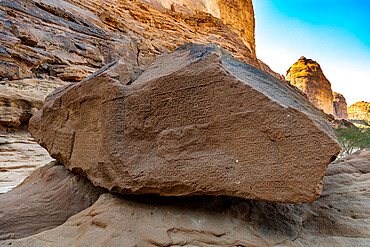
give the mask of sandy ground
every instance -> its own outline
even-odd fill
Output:
[[[8,192],[21,183],[31,172],[41,166],[45,165],[53,160],[49,155],[45,149],[35,142],[28,132],[24,131],[23,132],[19,132],[7,134],[0,134],[0,193]]]

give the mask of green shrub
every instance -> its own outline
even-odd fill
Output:
[[[360,150],[370,149],[370,129],[366,128],[349,127],[347,128],[340,128],[335,130],[336,135],[339,142],[342,147],[342,152],[341,150],[340,156],[343,157],[350,154],[355,151]]]

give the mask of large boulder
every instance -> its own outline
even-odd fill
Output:
[[[90,206],[97,200],[100,194],[105,191],[101,188],[96,188],[85,178],[73,174],[58,162],[53,161],[49,164],[35,171],[20,185],[8,193],[0,194],[0,239],[8,239],[21,238],[36,234],[43,231],[54,228],[64,223],[70,217]]]
[[[83,81],[58,90],[48,96],[42,110],[31,119],[30,132],[40,144],[48,150],[51,155],[69,168],[87,177],[96,185],[121,193],[156,193],[168,196],[194,195],[198,194],[235,196],[252,199],[287,202],[308,202],[318,198],[322,189],[322,181],[328,164],[334,160],[340,149],[331,126],[321,111],[283,82],[263,71],[233,58],[229,53],[215,45],[205,46],[189,44],[180,47],[175,51],[160,57],[141,73],[134,73],[135,69],[122,62],[110,65]]]
[[[97,202],[91,207],[70,218],[66,223],[52,230],[20,240],[11,240],[0,242],[1,246],[17,246],[37,247],[50,246],[54,247],[75,246],[123,246],[127,247],[140,246],[252,246],[260,247],[271,246],[307,247],[332,246],[346,247],[351,246],[362,247],[369,246],[370,238],[370,217],[369,188],[370,176],[369,169],[364,170],[360,167],[370,167],[370,152],[359,152],[329,166],[327,175],[324,179],[324,189],[322,197],[312,203],[294,204],[263,202],[226,197],[195,196],[191,197],[174,197],[164,198],[152,196],[121,196],[108,193],[101,195]]]

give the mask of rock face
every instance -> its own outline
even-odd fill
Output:
[[[103,191],[103,189],[94,187],[87,179],[72,174],[59,163],[55,161],[33,172],[20,186],[5,194],[0,194],[0,239],[21,238],[36,234],[63,224],[68,218],[77,213],[92,205]]]
[[[46,95],[50,93],[60,86],[70,84],[65,82],[57,82],[48,80],[34,79],[25,79],[21,80],[0,82],[0,128],[20,128],[25,125],[27,125],[29,120],[37,110],[41,109]]]
[[[28,132],[24,131],[19,131],[15,133],[8,133],[4,134],[0,133],[0,193],[4,193],[9,191],[22,182],[34,170],[54,160],[49,155],[45,149],[35,142]]]
[[[110,1],[98,0],[94,1],[86,0],[77,1],[31,0],[3,0],[0,4],[0,56],[3,62],[0,66],[0,78],[17,79],[33,77],[44,77],[69,81],[79,81],[106,64],[124,57],[141,66],[151,61],[159,54],[172,50],[180,45],[191,41],[197,43],[205,43],[212,42],[217,43],[248,63],[259,66],[255,56],[254,19],[252,0],[242,1],[209,0],[205,1],[176,1],[176,6],[171,8],[172,1],[138,1],[134,0],[122,1],[114,0]],[[196,7],[190,9],[187,5]],[[162,3],[168,8],[163,8]]]
[[[364,120],[368,123],[370,123],[370,103],[368,102],[361,101],[354,104],[349,107],[348,108],[348,119],[353,120]]]
[[[108,193],[101,195],[97,202],[91,207],[70,218],[66,223],[54,229],[21,240],[11,240],[0,242],[0,246],[24,246],[31,247],[54,246],[113,246],[230,246],[298,246],[356,246],[363,247],[368,246],[370,239],[370,206],[369,202],[370,160],[370,152],[363,151],[354,154],[331,164],[324,179],[324,190],[321,198],[312,203],[304,204],[290,204],[253,201],[227,197],[209,197],[201,196],[189,197],[163,198],[151,196],[119,196]]]
[[[317,107],[323,110],[325,113],[334,115],[333,94],[331,87],[331,83],[327,79],[321,69],[320,65],[316,62],[310,59],[306,59],[305,57],[301,57],[296,63],[291,66],[287,72],[286,78],[289,83],[297,87],[305,93],[310,101]]]
[[[69,168],[86,176],[96,185],[121,193],[157,193],[165,196],[202,194],[213,195],[227,195],[262,200],[290,202],[302,202],[313,201],[320,195],[322,188],[321,182],[329,162],[335,158],[340,149],[332,130],[323,113],[284,83],[265,72],[235,59],[228,53],[217,46],[206,46],[188,44],[158,58],[141,74],[132,74],[135,69],[122,62],[111,65],[83,81],[61,89],[48,96],[42,110],[31,119],[30,130],[35,139],[48,150],[51,155]]]
[[[124,57],[129,62],[139,67],[144,67],[159,55],[175,49],[180,45],[190,42],[205,44],[210,42],[217,43],[229,51],[237,58],[249,64],[260,67],[255,54],[254,15],[251,0],[184,0],[180,1],[164,0],[139,1],[135,0],[120,1],[90,0],[1,0],[0,6],[0,83],[0,125],[16,127],[27,124],[29,117],[40,107],[45,95],[44,88],[49,93],[55,89],[55,85],[62,86],[76,81],[80,81],[105,65]],[[23,90],[26,83],[27,91]]]
[[[334,92],[333,94],[334,100],[334,115],[336,118],[343,119],[348,119],[347,106],[346,100],[343,95],[339,94]]]

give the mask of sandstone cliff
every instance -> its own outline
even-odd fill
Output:
[[[368,102],[361,101],[354,104],[349,107],[348,108],[348,119],[353,120],[363,120],[367,122],[369,125],[370,121],[370,103]]]
[[[342,94],[337,93],[333,92],[334,102],[334,116],[339,119],[348,119],[347,106],[346,100]]]
[[[305,57],[301,57],[296,63],[291,66],[287,72],[286,78],[289,83],[297,87],[305,93],[310,101],[317,107],[325,112],[325,113],[335,115],[334,109],[333,98],[334,100],[333,93],[331,87],[331,83],[327,79],[324,74],[319,64],[311,59],[306,59]]]

